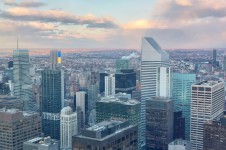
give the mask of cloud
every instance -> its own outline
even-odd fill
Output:
[[[80,25],[84,25],[88,28],[103,28],[108,29],[112,28],[116,28],[119,26],[113,21],[115,20],[111,17],[99,17],[99,18],[91,14],[90,14],[83,16],[78,16],[58,10],[48,10],[46,11],[34,10],[26,8],[21,8],[15,7],[17,8],[11,8],[5,11],[3,11],[0,13],[0,17],[1,17],[5,19],[24,21],[36,21],[45,22],[60,23],[65,25],[67,24]]]
[[[23,7],[31,7],[35,8],[44,6],[47,5],[41,2],[33,1],[31,0],[19,3],[14,0],[3,0],[3,3],[8,6]]]

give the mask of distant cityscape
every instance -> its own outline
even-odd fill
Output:
[[[51,50],[47,52],[38,54],[24,49],[15,49],[11,56],[0,57],[0,150],[118,150],[226,150],[226,121],[225,102],[226,58],[223,50],[215,49],[209,51],[163,50],[153,38],[146,37],[142,39],[141,50],[105,50],[78,52],[59,50]]]

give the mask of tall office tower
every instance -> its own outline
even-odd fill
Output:
[[[210,81],[205,81],[192,85],[191,110],[190,133],[191,149],[194,150],[202,150],[203,148],[203,130],[204,130],[203,126],[206,121],[215,119],[219,117],[223,114],[224,106],[224,100],[225,96],[224,91],[224,82],[220,81],[216,81],[208,80]]]
[[[145,137],[146,117],[146,101],[151,99],[150,98],[157,95],[157,90],[158,68],[160,67],[164,67],[168,66],[169,62],[169,56],[167,52],[161,49],[154,39],[146,37],[142,40],[141,53],[141,71],[140,75],[141,85],[141,119],[140,124],[141,122],[140,130],[142,138],[140,142],[144,147],[145,143]]]
[[[51,138],[51,137],[37,137],[35,138],[27,140],[29,141],[24,142],[23,146],[23,150],[59,150],[60,145],[58,140],[52,139]]]
[[[175,73],[174,73],[173,74],[173,89],[172,96],[174,103],[174,110],[175,112],[182,111],[182,116],[185,117],[185,138],[186,140],[190,140],[190,113],[191,95],[191,85],[196,83],[196,75],[194,74]]]
[[[60,138],[60,112],[61,110],[64,106],[64,75],[62,71],[57,69],[46,69],[42,71],[41,90],[41,98],[42,102],[41,102],[42,122],[42,132],[43,130],[45,136],[50,136],[51,138],[59,140]]]
[[[136,89],[136,71],[135,73],[133,69],[125,69],[121,70],[115,74],[115,93],[119,93],[119,92],[123,93],[132,94],[132,91]]]
[[[217,65],[217,60],[216,62],[217,58],[217,50],[215,48],[213,51],[212,63],[214,67],[215,66]]]
[[[113,74],[109,74],[111,75],[105,76],[105,96],[114,95],[115,93],[115,75]]]
[[[79,134],[82,128],[83,129],[85,126],[85,113],[86,115],[85,107],[86,103],[85,102],[85,98],[86,92],[84,91],[78,91],[80,92],[76,92],[76,104],[77,120],[78,130]]]
[[[16,109],[9,109],[4,108],[0,109],[0,149],[3,150],[22,150],[23,148],[23,143],[27,140],[41,135],[41,119],[38,113],[36,113],[29,111],[20,111]]]
[[[14,85],[14,96],[15,96],[24,101],[24,110],[33,110],[35,105],[33,101],[32,82],[31,80],[29,68],[30,68],[29,63],[29,55],[28,50],[14,50],[13,53],[13,63],[14,69],[13,67]]]
[[[154,97],[150,100],[146,101],[146,146],[146,150],[166,150],[168,149],[168,145],[173,139],[173,101],[167,98],[161,97]]]
[[[115,64],[116,71],[119,71],[123,69],[129,69],[129,60],[127,59],[116,59]]]
[[[177,111],[179,112],[174,112],[174,128],[173,132],[174,130],[173,136],[174,141],[176,139],[183,139],[184,141],[185,137],[185,117],[182,116],[182,111]]]
[[[132,92],[132,99],[135,99],[140,102],[141,100],[141,90],[135,90],[133,91]]]
[[[88,107],[87,105],[88,109],[86,115],[86,120],[88,121],[85,121],[89,124],[91,123],[89,119],[88,119],[90,115],[94,115],[90,113],[94,111],[91,111],[96,108],[96,103],[98,99],[98,89],[97,85],[93,84],[95,85],[90,85],[90,87],[88,89]]]
[[[61,51],[53,50],[51,51],[50,52],[50,67],[51,69],[55,69],[56,68],[59,63],[60,65],[62,60],[61,57]]]
[[[97,149],[102,150],[108,149],[109,150],[137,150],[138,139],[137,138],[138,133],[136,125],[130,125],[128,121],[114,120],[107,120],[94,125],[82,131],[81,135],[79,135],[73,136],[73,150],[80,150],[82,149],[87,150],[91,149],[93,150]]]
[[[61,128],[60,126],[61,134],[61,148],[63,149],[67,149],[72,148],[72,136],[76,135],[78,133],[77,128],[77,113],[72,111],[71,107],[67,106],[69,107],[64,107],[61,111],[60,120]]]
[[[203,150],[222,150],[226,149],[226,115],[224,115],[218,120],[208,120],[204,125],[203,146]]]
[[[99,85],[100,93],[103,93],[105,90],[105,76],[108,76],[110,74],[103,72],[100,73],[100,78]]]

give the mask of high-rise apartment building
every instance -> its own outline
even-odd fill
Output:
[[[173,139],[173,101],[170,99],[163,97],[154,97],[150,100],[146,101],[146,150],[166,150],[168,149],[168,145]]]
[[[65,107],[61,110],[60,121],[60,130],[61,136],[60,140],[62,150],[63,149],[67,149],[72,148],[72,136],[76,135],[78,133],[77,128],[77,113],[75,112],[73,112],[72,108],[68,106],[69,107]]]
[[[115,93],[119,93],[119,92],[123,93],[132,94],[132,91],[136,89],[136,72],[132,69],[125,69],[118,71],[115,75]]]
[[[60,65],[62,60],[61,55],[61,51],[53,50],[51,51],[50,52],[50,67],[51,69],[55,69],[56,68],[59,63]]]
[[[14,96],[15,96],[24,101],[24,110],[33,110],[34,108],[35,103],[33,101],[32,82],[30,75],[30,71],[29,56],[28,50],[14,50],[13,53],[13,67],[14,87]]]
[[[43,130],[45,136],[49,136],[54,139],[60,140],[60,112],[61,110],[64,106],[64,72],[57,67],[55,67],[54,68],[55,64],[51,62],[51,66],[53,66],[53,68],[43,70],[42,72],[41,89],[41,103],[42,123],[42,132]]]
[[[174,111],[177,112],[182,111],[182,116],[185,117],[185,138],[186,140],[190,140],[190,114],[191,96],[191,85],[196,83],[196,76],[195,74],[177,73],[173,73],[172,77],[173,81],[173,87],[172,96],[174,103]]]
[[[115,64],[116,71],[120,71],[122,69],[129,69],[129,59],[116,59]]]
[[[142,137],[141,141],[141,145],[145,145],[145,141],[146,137],[145,134],[146,128],[145,130],[146,124],[146,101],[151,99],[151,97],[155,97],[157,95],[158,83],[158,76],[159,76],[158,72],[158,68],[161,67],[168,67],[169,61],[169,56],[167,52],[161,49],[161,48],[154,39],[150,37],[147,37],[142,40],[141,53],[141,71],[140,75],[141,87],[141,117],[140,124],[141,122],[140,129],[140,134]]]
[[[215,49],[214,48],[212,58],[212,62],[213,66],[216,66],[217,64],[217,50]]]
[[[38,113],[36,113],[29,111],[22,111],[15,109],[9,109],[4,108],[0,109],[0,149],[3,150],[22,150],[23,148],[23,143],[27,140],[41,135],[41,119]]]
[[[136,125],[130,125],[128,121],[116,120],[108,120],[96,124],[90,127],[83,130],[82,131],[80,135],[73,136],[73,150],[80,150],[82,149],[87,150],[91,149],[93,150],[97,149],[102,150],[131,150],[137,150],[137,145],[138,141],[137,137],[138,133]]]
[[[98,75],[100,75],[100,79],[99,84],[100,93],[103,93],[105,90],[105,76],[108,76],[109,74],[105,72],[102,72]]]
[[[109,74],[111,75],[105,76],[105,96],[114,95],[115,93],[115,75],[113,74]]]
[[[203,150],[203,136],[204,124],[207,120],[211,120],[219,118],[223,113],[224,107],[224,101],[225,97],[224,90],[224,82],[220,81],[216,81],[210,80],[209,81],[205,81],[192,85],[191,110],[190,133],[191,149],[192,150]]]

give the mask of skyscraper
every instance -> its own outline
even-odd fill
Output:
[[[141,73],[140,77],[141,83],[141,119],[140,124],[141,122],[140,130],[142,138],[140,142],[141,142],[142,145],[145,145],[145,138],[146,116],[145,118],[146,112],[146,101],[151,99],[149,98],[157,96],[158,71],[158,67],[167,67],[169,63],[169,56],[167,52],[161,49],[161,48],[156,42],[153,38],[147,37],[142,40],[141,53]]]
[[[132,91],[136,89],[136,71],[135,73],[133,69],[125,69],[118,71],[115,75],[115,93],[119,93],[119,92],[123,93],[132,94]]]
[[[105,89],[105,76],[108,76],[108,73],[102,72],[100,74],[100,78],[99,85],[100,93],[103,93]]]
[[[51,51],[50,52],[50,66],[53,70],[59,63],[60,65],[62,60],[61,55],[61,51],[53,50]]]
[[[77,113],[72,111],[71,107],[67,106],[69,107],[65,107],[61,110],[60,121],[61,138],[61,148],[67,149],[72,148],[72,136],[76,135],[78,133],[77,128]]]
[[[14,50],[13,53],[13,67],[14,87],[14,96],[15,96],[24,101],[24,110],[33,110],[34,108],[33,96],[32,87],[32,83],[30,75],[29,55],[28,50]]]
[[[185,138],[186,140],[190,140],[190,113],[191,95],[191,85],[195,83],[196,83],[196,75],[194,74],[177,73],[173,73],[173,89],[172,96],[174,103],[174,110],[175,112],[182,111],[182,116],[185,117]]]
[[[122,69],[129,69],[129,59],[116,59],[115,65],[116,71],[120,71]]]
[[[23,150],[23,143],[27,140],[41,135],[41,119],[38,113],[36,113],[29,111],[22,111],[15,109],[9,109],[3,108],[1,109],[0,110],[0,148],[2,150]]]
[[[168,145],[173,139],[173,101],[170,99],[163,97],[154,97],[150,100],[146,101],[146,150],[168,150]]]
[[[64,74],[62,70],[59,69],[61,68],[55,67],[55,64],[51,63],[50,69],[46,69],[42,71],[41,90],[41,100],[42,124],[42,132],[43,130],[45,136],[49,136],[54,139],[60,140],[60,112],[61,110],[64,106]]]
[[[217,60],[216,62],[217,56],[217,50],[215,48],[213,51],[212,62],[213,66],[216,66],[217,64]]]
[[[224,90],[224,82],[220,81],[216,81],[208,80],[210,81],[205,81],[192,85],[191,109],[190,133],[191,149],[194,150],[202,150],[203,148],[203,132],[204,128],[203,127],[204,123],[208,120],[211,120],[219,118],[223,113],[224,107],[224,101],[225,97]]]
[[[115,93],[115,75],[113,74],[109,74],[111,75],[105,76],[105,96],[112,95],[116,94]]]
[[[85,126],[85,120],[86,122],[85,117],[86,112],[85,108],[86,104],[85,99],[86,92],[84,91],[78,91],[80,92],[76,92],[76,104],[77,118],[78,130],[79,134],[82,128],[83,129]]]

